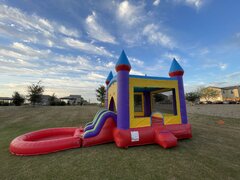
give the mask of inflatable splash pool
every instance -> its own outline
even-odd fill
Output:
[[[81,128],[65,127],[63,128],[52,128],[35,131],[19,136],[12,141],[10,145],[10,152],[17,155],[31,155],[46,154],[59,151],[73,148],[77,148],[81,146],[81,142],[80,135],[82,130]]]

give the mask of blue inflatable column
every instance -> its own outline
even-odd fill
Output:
[[[122,52],[115,67],[117,74],[117,128],[122,129],[129,129],[129,120],[130,116],[129,111],[129,73],[131,69],[131,66],[126,55],[124,51],[122,51]]]
[[[113,77],[112,71],[111,70],[105,82],[106,84],[106,88],[105,101],[105,108],[108,109],[108,86],[110,82]]]
[[[178,81],[179,98],[180,104],[180,108],[182,124],[187,124],[188,122],[186,107],[185,95],[184,90],[183,79],[182,77],[184,73],[184,71],[174,57],[169,73],[169,76],[172,77],[176,77]]]

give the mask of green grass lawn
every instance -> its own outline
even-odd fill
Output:
[[[240,179],[240,119],[236,119],[215,117],[193,114],[189,114],[190,123],[192,124],[193,138],[189,140],[185,140],[179,141],[177,147],[170,149],[164,149],[157,145],[152,145],[133,147],[126,149],[117,148],[114,143],[85,148],[74,149],[46,155],[25,157],[14,156],[9,153],[9,144],[13,138],[24,133],[44,128],[70,126],[80,126],[91,120],[97,111],[99,107],[76,107],[0,107],[0,179],[101,179],[114,179],[118,178],[125,179]],[[219,120],[224,120],[226,124],[222,125],[215,123]]]

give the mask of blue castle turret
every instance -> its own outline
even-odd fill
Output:
[[[169,72],[169,76],[172,77],[176,77],[178,81],[179,96],[180,100],[180,104],[181,114],[182,124],[186,124],[188,123],[186,107],[185,97],[184,90],[183,80],[182,75],[183,77],[184,72],[183,68],[182,68],[175,58],[174,58],[171,65]]]
[[[117,110],[118,114],[117,119],[117,128],[122,129],[129,129],[130,124],[129,121],[130,118],[129,111],[129,73],[131,69],[131,66],[127,57],[124,51],[125,50],[123,50],[116,64],[115,69],[117,73]]]
[[[108,85],[113,77],[112,71],[110,71],[108,76],[105,82],[106,84],[107,85]]]
[[[184,74],[184,70],[183,69],[179,64],[175,58],[174,57],[169,71],[169,76],[171,77],[178,76],[182,76]]]
[[[105,82],[106,84],[106,90],[105,103],[105,108],[108,109],[108,90],[107,92],[108,84],[109,84],[113,77],[112,71],[110,71],[108,76]]]

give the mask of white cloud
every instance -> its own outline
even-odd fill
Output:
[[[1,74],[6,74],[10,76],[12,75],[14,76],[19,75],[23,76],[21,75],[30,75],[36,77],[37,75],[41,75],[43,72],[40,70],[35,69],[31,68],[11,66],[0,66]]]
[[[61,97],[66,96],[70,94],[80,94],[87,100],[91,99],[91,102],[96,102],[95,93],[95,89],[99,86],[100,82],[101,81],[87,79],[87,76],[82,77],[70,77],[60,76],[58,77],[50,77],[42,79],[42,80],[42,84],[45,88],[44,94],[48,94],[50,95],[54,93],[56,93],[57,97]],[[37,82],[39,80],[41,80],[41,78],[40,78],[36,80],[36,77],[26,77],[24,80],[20,77],[16,77],[12,78],[11,76],[7,76],[11,83],[7,82],[1,82],[0,94],[3,96],[11,96],[14,91],[18,91],[26,96],[27,92],[27,86]],[[3,77],[5,77],[4,74]]]
[[[147,7],[145,3],[147,2],[143,1],[135,1],[137,2],[129,1],[123,1],[120,3],[115,3],[118,5],[116,6],[117,12],[116,10],[117,23],[121,25],[119,27],[117,30],[121,33],[120,35],[122,40],[130,47],[146,45],[146,43],[151,44],[161,45],[168,48],[172,48],[176,45],[175,44],[172,38],[165,32],[156,25],[156,21],[161,23],[161,20],[157,19],[151,11],[147,11]],[[156,4],[160,3],[160,1],[155,1],[152,3]]]
[[[240,72],[234,72],[234,73],[223,75],[218,78],[217,79],[216,81],[208,82],[204,81],[200,79],[196,79],[195,81],[188,81],[185,83],[185,87],[187,92],[196,90],[197,88],[201,87],[212,86],[223,87],[230,86],[234,86],[239,85]],[[216,76],[214,73],[213,76]]]
[[[110,61],[112,62],[107,63],[105,66],[108,68],[113,68],[115,66],[114,62]]]
[[[52,55],[51,59],[56,61],[56,63],[60,62],[65,63],[69,66],[72,67],[74,67],[80,70],[92,70],[93,68],[92,63],[91,65],[90,60],[84,57],[80,56],[74,57],[76,56],[70,56],[62,55],[54,54],[56,55]]]
[[[101,55],[104,56],[113,57],[113,54],[108,51],[104,48],[103,47],[99,47],[89,43],[83,42],[79,40],[71,38],[64,38],[63,40],[65,44],[73,48],[85,51],[86,52],[93,54]]]
[[[0,50],[0,57],[5,57],[17,59],[28,59],[28,57],[23,55],[20,53],[15,52],[11,50],[1,49]]]
[[[30,68],[37,67],[37,64],[32,63],[27,61],[20,58],[15,58],[14,56],[14,58],[7,56],[2,56],[2,53],[0,56],[0,63],[2,67],[8,67],[12,68],[10,67],[16,68],[14,67],[19,68],[25,67]],[[11,73],[7,71],[6,71],[6,73]]]
[[[96,72],[100,71],[102,72],[107,71],[107,68],[101,64],[96,64],[96,61],[90,59],[90,57],[78,56],[73,56],[58,54],[52,52],[48,50],[43,50],[35,49],[26,45],[21,43],[16,42],[12,44],[7,48],[7,47],[0,49],[0,63],[2,67],[0,69],[0,73],[8,73],[12,75],[17,75],[17,76],[25,74],[31,74],[30,70],[33,71],[38,70],[38,75],[58,75],[67,74],[71,77],[71,73],[77,73],[82,75],[83,74],[90,71],[94,71]],[[13,69],[17,68],[18,70],[10,71],[6,68]],[[28,67],[29,71],[27,69]],[[21,72],[24,71],[24,73]]]
[[[194,8],[199,9],[203,6],[206,0],[175,0],[172,2],[186,4],[187,5]]]
[[[201,49],[199,53],[201,54],[199,55],[205,55],[209,53],[210,52],[208,48],[204,48],[202,49]]]
[[[20,51],[21,54],[24,54],[30,56],[29,58],[32,58],[32,56],[37,57],[47,57],[48,55],[51,51],[49,50],[43,50],[33,49],[33,48],[26,45],[22,43],[16,42],[15,42],[10,46],[14,49]]]
[[[79,32],[78,31],[73,29],[69,29],[62,25],[60,25],[59,30],[59,32],[63,34],[64,35],[74,37],[79,37]]]
[[[169,60],[173,60],[174,58],[179,61],[182,61],[183,58],[179,55],[174,53],[165,53],[164,56],[166,58]]]
[[[28,14],[19,9],[11,7],[6,5],[0,4],[0,36],[7,36],[13,39],[20,39],[25,42],[38,43],[46,46],[51,47],[57,42],[59,41],[59,35],[62,35],[70,37],[79,37],[80,32],[74,29],[61,25],[55,21],[51,21],[45,18],[43,18],[34,14]]]
[[[128,57],[129,60],[132,67],[139,66],[137,67],[142,67],[144,65],[144,61],[137,59],[139,58],[132,57]],[[105,67],[106,67],[110,69],[110,68],[114,69],[116,62],[111,61],[107,63],[106,62]],[[117,58],[119,57],[114,57]]]
[[[92,13],[92,14],[87,17],[85,21],[86,23],[86,28],[90,36],[95,39],[99,41],[104,42],[115,44],[116,44],[116,42],[115,37],[114,37],[101,26],[97,21],[97,16],[95,12]]]
[[[228,64],[220,62],[221,63],[216,63],[208,61],[204,64],[203,63],[203,67],[206,68],[219,68],[221,70],[225,70],[227,68]]]
[[[54,78],[50,78],[44,79],[43,85],[44,84],[46,88],[46,92],[44,93],[49,94],[56,93],[56,94],[58,97],[62,97],[71,94],[80,94],[82,95],[84,99],[89,100],[90,98],[91,102],[96,102],[95,94],[95,90],[99,85],[99,81],[91,80],[90,80],[85,77],[84,78],[86,79],[80,78],[66,78],[62,77],[64,78],[57,78],[59,79]]]
[[[146,36],[147,39],[149,43],[154,44],[159,44],[165,47],[169,48],[173,48],[175,45],[172,39],[167,35],[160,31],[159,32],[159,27],[157,25],[153,24],[149,24],[145,26],[143,30],[143,35]]]
[[[165,59],[171,61],[175,58],[182,67],[184,68],[189,67],[187,68],[191,67],[191,63],[190,65],[188,58],[176,53],[169,52],[164,54],[163,53],[162,57],[164,61]],[[165,61],[160,62],[162,61],[160,59],[159,64],[165,63],[163,62]],[[170,66],[170,65],[168,61],[168,66]]]
[[[233,72],[235,73],[227,74],[226,77],[229,78],[238,78],[239,80],[240,76],[240,72]],[[238,83],[239,83],[239,82],[238,81]]]
[[[40,33],[47,37],[51,37],[54,36],[53,32],[57,33],[61,33],[70,36],[78,36],[78,32],[69,28],[64,27],[63,25],[59,25],[59,24],[55,22],[51,22],[48,20],[40,17],[36,15],[29,15],[20,10],[16,8],[10,7],[6,5],[0,5],[0,19],[8,25],[21,31],[24,30],[33,31],[37,34]]]
[[[45,94],[50,94],[55,93],[59,96],[64,96],[68,95],[72,93],[76,94],[80,94],[84,96],[84,98],[91,99],[91,101],[95,101],[95,90],[99,84],[104,83],[105,76],[101,75],[107,73],[110,69],[103,66],[100,67],[96,66],[95,62],[87,58],[79,56],[68,56],[55,54],[51,52],[48,57],[47,63],[43,65],[33,62],[35,66],[28,66],[20,63],[25,63],[25,61],[21,62],[19,60],[12,58],[15,60],[0,57],[0,64],[1,62],[0,71],[1,78],[0,85],[0,93],[10,97],[13,91],[18,91],[26,93],[27,84],[28,85],[39,80],[43,80],[43,84],[46,88]],[[9,82],[11,82],[11,88]]]
[[[131,30],[127,32],[122,34],[122,39],[123,39],[125,43],[127,43],[129,47],[139,46],[142,45],[143,40],[142,42],[143,35],[142,37],[142,32],[137,32],[141,30],[141,27],[138,28],[140,29],[136,28],[135,30]]]
[[[228,65],[224,63],[221,63],[218,65],[221,70],[225,70],[226,69]]]
[[[38,66],[40,62],[44,62],[47,58],[49,62],[50,61],[51,61],[52,52],[49,50],[48,49],[46,50],[35,49],[22,43],[16,42],[15,42],[10,45],[11,46],[3,47],[0,50],[0,60],[1,66],[4,66],[12,68],[33,68]]]
[[[154,6],[158,6],[160,4],[160,0],[154,0],[153,4]]]
[[[128,60],[129,58],[130,64],[134,65],[141,66],[144,64],[144,61],[138,59],[133,57],[129,57]]]
[[[143,75],[145,74],[140,71],[134,70],[136,69],[131,69],[130,74],[135,75]]]
[[[99,74],[92,72],[88,74],[88,79],[93,80],[99,80],[103,82],[103,79],[107,78],[106,77],[100,74]]]
[[[142,21],[143,19],[143,5],[136,6],[132,4],[128,1],[123,1],[118,5],[116,13],[117,13],[117,17],[121,22],[126,24],[130,26],[135,25]]]
[[[0,94],[7,96],[11,96],[12,92],[16,90],[22,92],[26,92],[26,86],[43,79],[43,84],[46,88],[46,93],[51,93],[56,92],[60,97],[71,94],[69,93],[80,94],[90,99],[95,102],[95,90],[100,83],[104,83],[105,76],[101,75],[106,73],[110,70],[104,65],[104,60],[101,65],[97,61],[98,55],[110,57],[114,55],[103,47],[79,40],[80,31],[39,16],[35,14],[28,14],[19,9],[11,7],[6,5],[0,4],[0,38],[7,38],[7,41],[1,43],[0,52],[0,87]],[[85,53],[79,53],[79,56],[68,55],[68,48],[80,50],[95,56],[90,56],[82,55]],[[56,53],[55,49],[47,48],[44,46],[58,48],[67,48],[62,52]],[[10,42],[12,43],[6,46],[6,42]]]
[[[189,6],[193,6],[197,8],[197,9],[201,8],[203,4],[203,0],[185,0],[185,3],[191,5]]]

